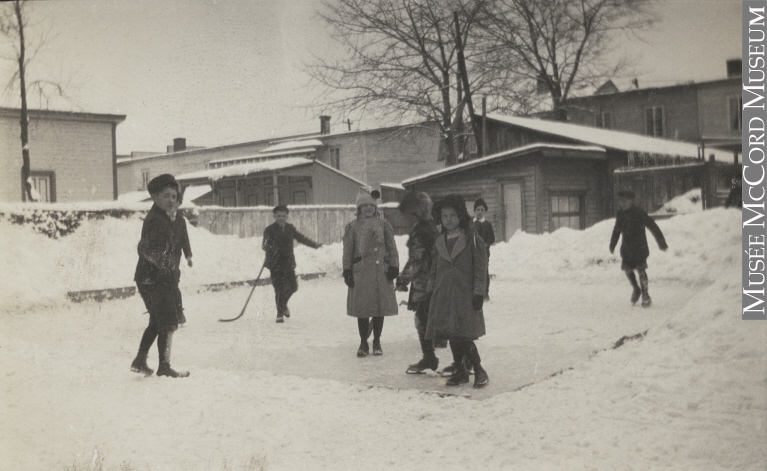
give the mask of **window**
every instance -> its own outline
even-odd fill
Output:
[[[584,198],[583,194],[573,193],[551,193],[550,197],[551,211],[551,216],[550,231],[552,232],[562,227],[566,227],[579,230],[584,228],[584,219],[583,202]]]
[[[596,128],[597,127],[608,129],[613,129],[612,113],[608,111],[604,111],[596,114],[595,119]]]
[[[340,148],[334,147],[329,149],[329,165],[334,168],[340,170]]]
[[[742,97],[728,97],[729,119],[729,131],[742,131]]]
[[[649,136],[658,137],[662,137],[665,135],[664,130],[665,126],[664,117],[664,111],[662,107],[649,107],[645,109],[645,118],[646,134]]]
[[[148,188],[148,184],[150,180],[150,174],[148,169],[143,169],[141,170],[142,178],[142,185],[141,189],[145,190]]]

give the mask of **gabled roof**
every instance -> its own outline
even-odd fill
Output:
[[[622,151],[685,157],[690,158],[700,158],[698,145],[684,142],[645,136],[633,133],[562,122],[495,114],[488,114],[486,118],[499,122],[546,134],[568,139],[585,144],[602,146],[603,147]],[[706,155],[715,154],[718,159],[730,158],[733,153],[711,148],[705,148]]]
[[[430,172],[404,180],[401,184],[405,186],[473,168],[508,159],[528,155],[534,152],[539,151],[551,150],[556,151],[572,151],[582,153],[591,153],[592,157],[605,158],[605,148],[597,146],[571,145],[547,143],[536,143],[501,152],[488,156],[472,160],[456,165],[442,169]],[[561,156],[566,157],[579,158],[590,157],[587,155],[577,155],[572,154]]]

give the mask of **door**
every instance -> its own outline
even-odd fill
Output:
[[[508,241],[517,230],[523,230],[522,197],[522,183],[502,183],[502,193],[504,213],[504,240]]]

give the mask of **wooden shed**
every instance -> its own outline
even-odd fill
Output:
[[[518,230],[531,233],[544,233],[563,227],[583,229],[611,215],[606,201],[611,198],[606,150],[600,146],[535,143],[457,165],[406,180],[402,183],[407,189],[427,192],[436,201],[448,194],[455,193],[463,195],[471,214],[474,200],[482,197],[488,205],[488,218],[493,224],[498,238],[506,241]]]
[[[205,170],[181,175],[176,178],[183,188],[208,184],[212,190],[212,198],[208,199],[213,206],[231,207],[274,206],[278,204],[296,205],[341,204],[353,203],[359,189],[364,183],[321,162],[303,157],[287,157]]]

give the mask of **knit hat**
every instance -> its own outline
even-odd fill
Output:
[[[356,200],[356,207],[358,208],[366,204],[371,204],[378,207],[378,200],[380,197],[380,192],[376,190],[371,191],[365,187],[360,187]]]
[[[150,181],[147,187],[149,193],[152,195],[158,194],[160,191],[167,187],[172,187],[178,191],[179,187],[178,183],[173,175],[169,174],[163,174],[156,177]]]
[[[465,200],[459,194],[451,194],[434,204],[433,213],[437,221],[441,221],[441,210],[446,207],[454,209],[459,218],[461,228],[467,228],[471,219],[466,208]]]

